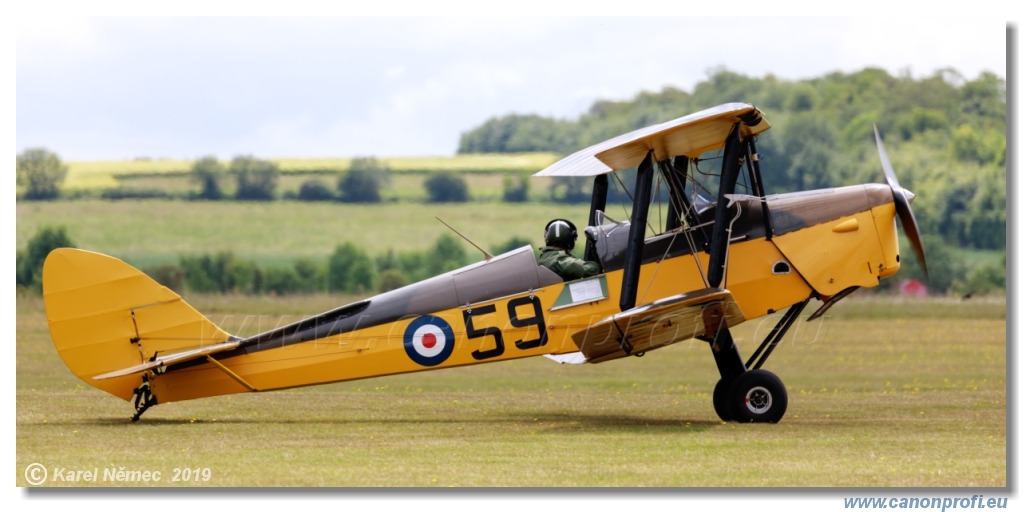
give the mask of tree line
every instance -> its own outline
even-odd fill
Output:
[[[332,201],[369,204],[383,202],[381,190],[390,182],[391,169],[382,161],[374,157],[359,157],[352,159],[349,169],[338,174],[333,184],[322,178],[311,178],[302,182],[297,191],[279,192],[278,185],[282,173],[277,163],[242,154],[225,163],[212,156],[198,158],[188,170],[188,180],[199,188],[185,196],[156,189],[126,190],[120,188],[106,189],[99,196],[104,199],[168,199],[262,201],[281,199],[305,201]],[[44,148],[29,148],[17,156],[18,184],[25,188],[19,199],[28,200],[52,200],[62,198],[61,189],[68,170],[58,155]],[[452,203],[467,202],[473,197],[464,175],[453,171],[433,171],[422,181],[429,203]],[[526,202],[529,197],[529,184],[527,175],[504,176],[502,200],[506,202]],[[233,182],[234,186],[230,192],[226,185]]]
[[[226,167],[214,157],[203,157],[194,163],[190,172],[193,181],[201,186],[195,198],[209,200],[222,200],[228,198],[221,185],[229,177],[235,177],[236,185],[233,200],[272,200],[277,198],[276,187],[280,172],[277,165],[272,162],[247,156],[235,157]],[[305,201],[338,201],[346,203],[378,203],[382,201],[381,189],[390,179],[391,169],[384,163],[374,157],[358,157],[353,159],[348,170],[340,174],[334,187],[317,178],[304,181],[295,195],[287,198]],[[447,171],[433,173],[423,181],[430,202],[467,202],[470,198],[468,187],[462,175]]]
[[[970,81],[951,69],[940,70],[927,77],[893,76],[883,70],[870,68],[851,73],[835,73],[801,81],[785,81],[770,75],[757,79],[723,69],[714,70],[690,92],[668,87],[659,92],[644,92],[627,101],[598,101],[574,121],[516,114],[492,118],[461,135],[458,153],[503,153],[553,151],[565,154],[627,132],[727,102],[751,102],[764,112],[774,128],[759,137],[758,146],[768,194],[883,181],[873,137],[873,124],[879,128],[902,185],[918,194],[913,208],[924,231],[956,246],[985,249],[1004,249],[1006,240],[1006,81],[988,72]],[[570,200],[584,201],[589,192],[587,180],[564,180],[556,184]]]
[[[152,266],[141,270],[162,284],[180,293],[214,293],[275,294],[346,293],[364,295],[392,290],[466,265],[471,261],[461,241],[451,234],[442,234],[427,250],[400,252],[389,250],[382,254],[372,255],[349,241],[338,245],[326,261],[302,258],[288,264],[262,266],[228,251],[223,252],[180,255],[177,263]],[[28,242],[26,249],[16,254],[16,283],[19,288],[39,291],[41,287],[42,267],[46,257],[53,249],[75,246],[64,226],[42,226]],[[514,237],[491,250],[497,255],[530,243],[526,240]]]

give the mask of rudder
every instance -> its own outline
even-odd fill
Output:
[[[132,400],[136,389],[143,383],[144,375],[136,374],[95,381],[94,376],[141,364],[159,354],[203,347],[227,341],[230,336],[189,305],[177,294],[137,269],[114,257],[79,249],[59,248],[49,254],[43,266],[43,295],[49,328],[55,347],[68,368],[86,383],[126,400]]]

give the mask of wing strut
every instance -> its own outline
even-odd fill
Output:
[[[691,217],[691,206],[686,196],[685,189],[689,160],[686,156],[677,156],[672,161],[666,160],[659,162],[659,167],[669,186],[669,216],[664,230],[671,231],[682,226],[682,219],[686,218],[687,224],[692,225],[697,224]]]
[[[753,136],[747,140],[746,147],[746,159],[750,182],[753,189],[754,195],[760,198],[762,213],[765,229],[765,236],[768,241],[772,240],[774,230],[769,210],[765,199],[766,195],[763,185],[763,181],[761,177],[759,162],[760,157],[756,150],[755,142]]]
[[[737,180],[741,165],[742,151],[742,144],[739,133],[739,123],[733,127],[726,141],[714,223],[711,237],[708,276],[709,287],[716,288],[721,285],[724,275],[729,242],[729,236],[728,227],[730,223],[728,216],[729,195],[734,193]]]
[[[606,206],[608,187],[608,179],[607,174],[600,174],[595,176],[592,195],[588,226],[596,226],[598,221],[596,212],[605,210]],[[584,254],[584,259],[588,261],[599,261],[595,241],[588,237]]]
[[[647,224],[647,216],[652,187],[654,163],[653,151],[649,151],[645,158],[638,167],[633,204],[627,250],[625,257],[622,289],[620,297],[620,311],[625,311],[633,308],[636,304],[636,300],[645,233]]]

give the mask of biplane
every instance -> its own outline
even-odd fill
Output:
[[[755,141],[771,125],[755,106],[733,102],[628,133],[576,152],[535,175],[592,179],[592,196],[585,236],[585,259],[600,262],[600,274],[567,282],[540,264],[530,245],[252,336],[237,337],[219,328],[175,293],[129,265],[111,256],[70,248],[55,249],[44,262],[43,299],[54,345],[70,370],[87,383],[135,405],[134,421],[155,404],[243,392],[259,392],[544,355],[560,362],[597,364],[643,354],[692,338],[706,342],[720,376],[712,394],[715,413],[726,422],[779,422],[789,403],[783,382],[763,366],[812,298],[821,302],[811,321],[858,288],[874,286],[900,269],[897,216],[925,272],[925,255],[910,204],[913,194],[899,186],[876,127],[874,135],[887,184],[866,184],[766,196]],[[730,332],[735,325],[786,310],[747,361],[743,359]],[[610,175],[627,169],[634,174],[630,218],[618,221],[606,213]],[[664,222],[652,223],[650,216],[656,174],[658,186],[669,198]],[[695,173],[714,156],[716,192],[698,184]]]

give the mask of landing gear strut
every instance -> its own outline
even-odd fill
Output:
[[[709,305],[705,310],[706,331],[715,332],[713,339],[707,336],[700,337],[709,343],[721,376],[713,391],[713,405],[716,413],[724,421],[777,423],[785,414],[788,404],[788,395],[781,379],[769,371],[760,369],[809,301],[809,297],[802,302],[795,304],[787,311],[748,361],[744,363],[734,342],[728,327],[722,323],[715,324],[721,312],[715,310],[715,305]],[[708,328],[716,326],[716,332]]]

